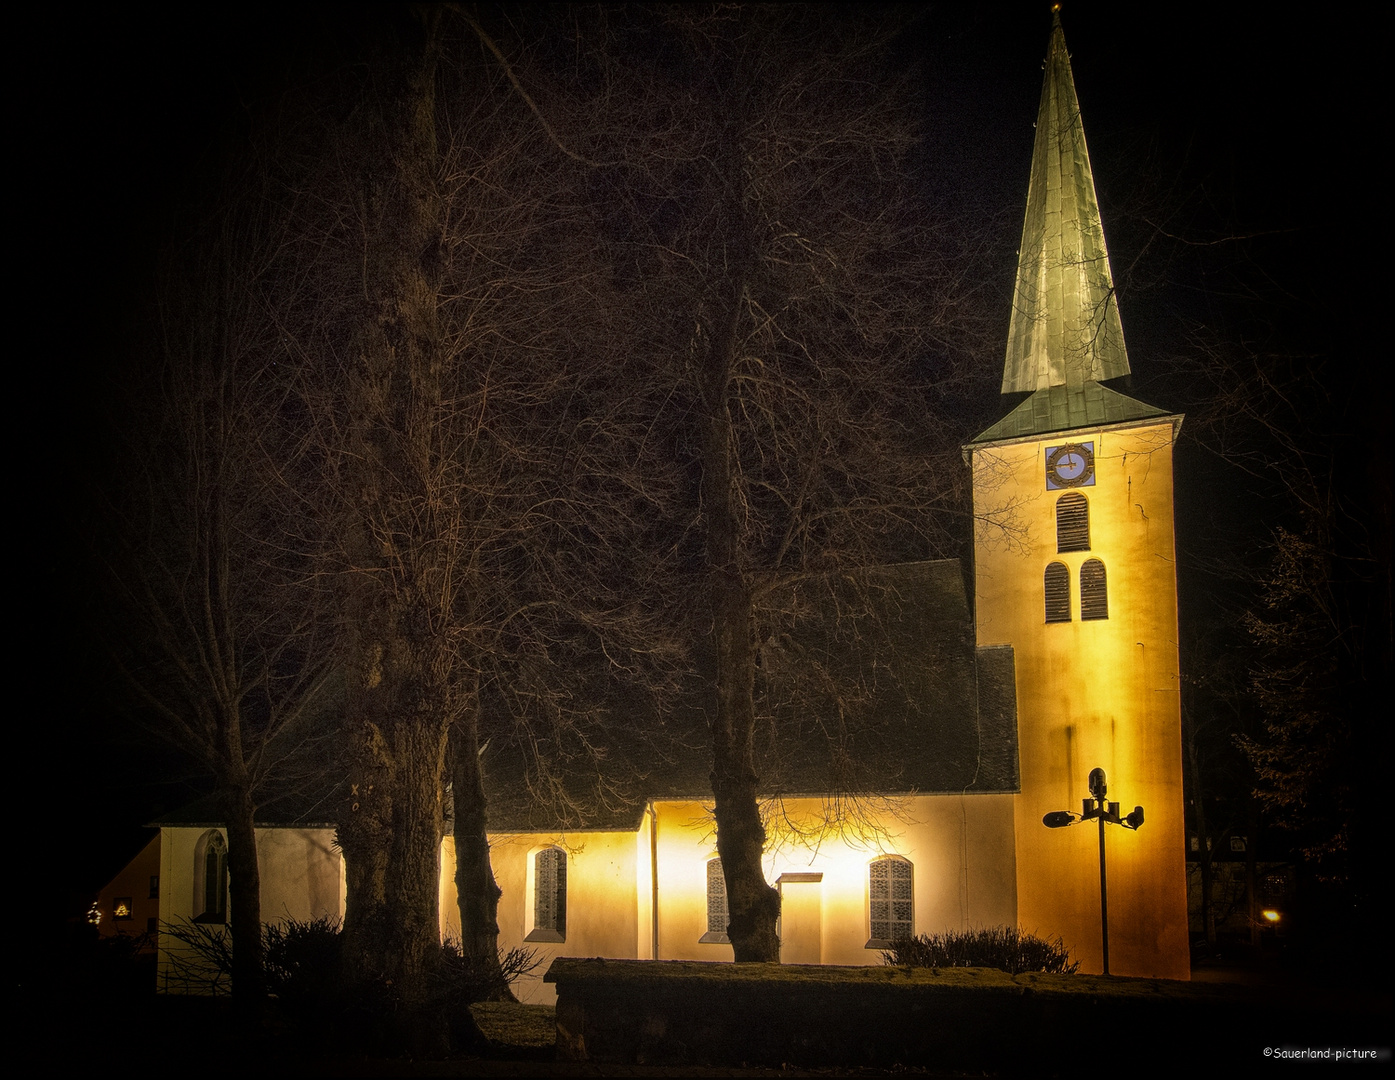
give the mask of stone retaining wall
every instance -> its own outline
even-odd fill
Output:
[[[1331,1037],[1333,1014],[1251,988],[1091,976],[1011,975],[986,969],[925,970],[908,968],[722,964],[558,958],[544,978],[557,986],[557,1057],[564,1060],[636,1064],[918,1066],[952,1069],[1092,1074],[1166,1062],[1215,1063],[1220,1057],[1263,1065],[1262,1048]],[[1218,1034],[1233,1055],[1215,1048]]]

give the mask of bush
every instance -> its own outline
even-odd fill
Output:
[[[442,944],[442,967],[443,995],[449,1005],[469,1005],[477,1002],[515,1000],[510,989],[513,980],[536,969],[542,961],[534,950],[517,948],[499,952],[498,969],[476,964],[466,957],[459,942],[448,937]]]
[[[1080,964],[1071,960],[1059,937],[1050,942],[1010,927],[992,927],[966,932],[948,931],[942,934],[920,936],[895,942],[882,956],[888,965],[931,968],[952,967],[988,967],[1014,974],[1033,972],[1074,975]]]
[[[278,1003],[277,1016],[287,1029],[331,1042],[380,1052],[387,1039],[391,1018],[402,1005],[391,985],[380,979],[349,987],[343,979],[344,958],[340,920],[322,917],[305,921],[289,919],[263,926],[266,988]],[[468,1006],[481,1001],[514,1001],[509,985],[512,980],[535,969],[541,961],[533,950],[515,949],[500,952],[498,967],[472,964],[464,955],[458,941],[444,941],[431,1006],[441,1009],[459,1046],[474,1046],[481,1038]],[[186,989],[225,994],[231,985],[232,963],[231,942],[224,925],[210,926],[185,920],[162,928],[185,947],[171,956]]]
[[[264,926],[265,972],[268,989],[284,1000],[296,1004],[314,1000],[328,1001],[334,998],[340,989],[342,955],[339,920],[328,915],[306,921],[290,919]]]

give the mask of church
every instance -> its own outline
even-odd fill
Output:
[[[885,781],[875,796],[832,808],[823,762],[791,752],[771,781],[766,872],[781,894],[781,958],[785,963],[877,965],[895,937],[1003,925],[1062,941],[1083,971],[1180,979],[1189,978],[1172,459],[1182,419],[1128,396],[1129,366],[1069,59],[1057,16],[1047,56],[1002,384],[1005,416],[962,448],[972,475],[975,531],[972,569],[951,561],[884,566],[868,572],[881,634],[858,645],[822,634],[825,649],[896,671],[867,703],[889,737],[867,748],[862,766]],[[717,856],[705,761],[653,774],[648,790],[610,806],[584,830],[565,830],[516,793],[490,791],[490,855],[500,888],[500,946],[535,950],[544,963],[513,986],[521,1001],[551,1002],[554,990],[540,978],[553,956],[730,961],[724,880]],[[331,821],[307,809],[270,805],[258,833],[264,919],[339,916],[344,910],[343,868]],[[159,922],[220,922],[225,909],[225,838],[218,823],[192,809],[160,822]],[[1103,770],[1111,802],[1143,811],[1133,827],[1047,828],[1043,818],[1088,806],[1093,771]],[[442,846],[440,904],[442,935],[459,934],[450,837]],[[160,989],[179,991],[178,941],[160,934]],[[1102,842],[1108,865],[1108,945],[1101,931]]]

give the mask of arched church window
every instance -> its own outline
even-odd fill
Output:
[[[898,940],[911,938],[914,932],[913,923],[914,901],[912,864],[902,856],[888,856],[873,861],[869,866],[869,935],[868,948],[886,948]]]
[[[699,938],[699,943],[711,943],[726,944],[730,942],[727,932],[729,913],[725,877],[722,865],[719,857],[706,861],[707,911],[706,932]]]
[[[567,878],[566,852],[556,846],[539,850],[533,857],[533,928],[524,940],[532,942],[564,942],[566,934]]]
[[[223,834],[217,830],[210,830],[201,837],[195,848],[193,908],[196,922],[221,924],[226,922],[227,910],[227,846]]]
[[[1044,577],[1045,607],[1045,622],[1050,623],[1071,621],[1070,596],[1070,574],[1064,563],[1052,562],[1046,569]]]
[[[1088,502],[1085,496],[1076,491],[1062,496],[1057,500],[1056,509],[1058,544],[1058,552],[1086,551],[1090,549],[1089,520]]]
[[[1096,620],[1108,618],[1108,607],[1106,573],[1105,566],[1100,559],[1089,559],[1082,565],[1080,573],[1081,620]]]

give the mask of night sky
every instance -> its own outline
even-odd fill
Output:
[[[88,837],[43,868],[59,897],[94,890],[138,849],[140,824],[180,791],[150,782],[169,767],[131,745],[108,701],[90,639],[81,629],[90,552],[101,549],[83,505],[103,465],[102,407],[130,356],[132,318],[148,304],[152,262],[176,206],[198,188],[193,179],[250,102],[337,48],[345,9],[308,5],[293,12],[239,5],[158,15],[152,8],[56,9],[14,32],[10,103],[19,146],[8,155],[23,195],[15,205],[22,257],[10,270],[19,285],[20,365],[29,382],[20,398],[24,488],[41,511],[36,572],[22,634],[30,646],[22,666],[34,691],[14,711],[31,748],[17,771],[40,786],[26,802],[50,836]],[[1389,346],[1375,337],[1374,286],[1389,273],[1366,255],[1389,231],[1376,206],[1375,152],[1388,140],[1388,85],[1375,74],[1376,26],[1339,24],[1327,8],[1284,19],[1273,5],[1153,6],[1077,2],[1062,9],[1139,396],[1170,409],[1186,406],[1166,367],[1188,329],[1204,323],[1277,336],[1325,357],[1333,384],[1370,377],[1366,364],[1389,361]],[[917,32],[929,93],[928,179],[949,212],[981,220],[992,233],[983,272],[1003,292],[1003,337],[1050,21],[1048,4],[928,5]],[[1196,545],[1217,516],[1214,494],[1185,486],[1207,471],[1182,449],[1178,546]],[[1183,628],[1217,583],[1183,569]],[[1339,413],[1351,430],[1390,422],[1385,405]],[[1240,498],[1243,513],[1262,513],[1262,504]]]

